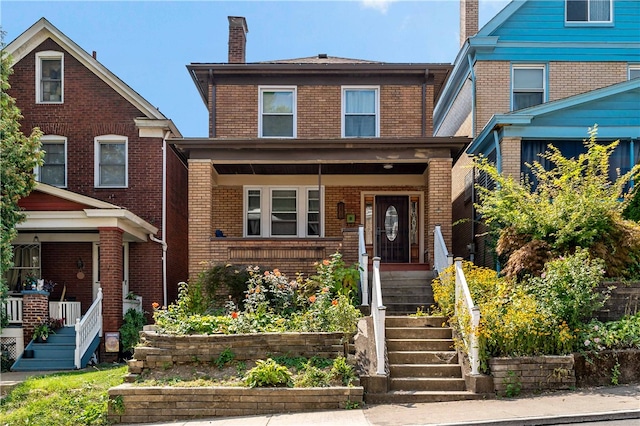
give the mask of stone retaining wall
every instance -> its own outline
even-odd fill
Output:
[[[135,348],[133,360],[128,361],[129,372],[133,374],[139,374],[146,370],[152,370],[156,369],[167,370],[176,365],[195,364],[216,360],[224,350],[228,348],[234,353],[236,361],[256,360],[276,356],[305,357],[310,358],[314,356],[329,358],[344,356],[343,333],[265,333],[230,335],[188,335],[182,336],[158,334],[154,331],[142,331],[141,336],[141,344]]]
[[[576,381],[578,387],[597,386],[606,386],[616,384],[640,383],[640,350],[636,349],[625,349],[623,350],[611,350],[603,351],[598,353],[574,354],[575,361]]]
[[[597,287],[597,291],[601,292],[611,286],[615,287],[611,292],[609,298],[605,303],[604,307],[596,313],[598,319],[602,322],[619,320],[626,315],[633,315],[640,310],[640,282],[606,282]]]
[[[354,404],[361,405],[363,400],[363,387],[299,388],[254,388],[232,387],[142,387],[129,384],[124,384],[119,386],[109,389],[109,408],[108,417],[111,422],[120,423],[141,423],[175,421],[199,418],[227,416],[241,416],[336,409],[343,409]]]
[[[576,386],[576,379],[574,367],[574,356],[544,356],[509,358],[490,358],[489,363],[496,393],[505,396],[510,386],[512,391],[515,387],[520,387],[520,392],[536,392],[550,390],[570,389]]]

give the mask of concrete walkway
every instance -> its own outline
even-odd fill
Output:
[[[550,425],[564,423],[626,419],[640,419],[640,384],[610,387],[592,388],[550,393],[538,396],[528,396],[512,399],[498,399],[418,404],[386,405],[373,405],[360,409],[272,415],[155,423],[153,425],[192,426],[214,425],[219,426],[284,426],[317,425],[362,426],[449,425]],[[0,374],[0,387],[2,394],[12,386],[31,376],[47,374],[53,372],[11,372]]]

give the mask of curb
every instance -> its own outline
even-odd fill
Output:
[[[442,426],[459,426],[476,425],[517,426],[525,426],[548,425],[579,423],[603,421],[617,420],[640,419],[640,409],[636,410],[620,411],[566,415],[531,417],[521,417],[509,419],[499,419],[479,421],[469,421],[449,423],[438,423],[433,425]]]

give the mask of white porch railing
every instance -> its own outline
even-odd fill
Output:
[[[364,234],[364,226],[360,224],[359,229],[359,256],[360,276],[360,280],[361,298],[362,296],[361,305],[364,306],[369,306],[369,297],[368,274],[368,255],[366,251],[365,239]]]
[[[91,306],[87,311],[82,319],[83,320],[77,319],[75,324],[76,338],[76,346],[74,359],[75,367],[80,370],[81,366],[81,360],[97,333],[102,338],[102,298],[103,300],[102,288],[99,288],[97,296]]]
[[[480,361],[479,358],[479,346],[477,332],[480,319],[480,309],[474,304],[462,267],[462,259],[458,257],[455,261],[455,315],[458,320],[459,330],[467,349],[471,370],[471,374],[479,374]],[[446,268],[452,264],[452,258],[449,254],[441,232],[440,226],[436,226],[434,230],[434,268],[438,273],[442,273]],[[469,324],[465,324],[465,320],[469,320]]]
[[[6,315],[7,315],[8,321],[10,325],[21,325],[23,321],[23,299],[19,297],[8,297],[3,304],[3,308]]]
[[[56,319],[64,319],[64,326],[72,326],[76,324],[76,319],[81,318],[81,302],[73,302],[65,301],[61,302],[59,301],[55,302],[49,301],[49,317]]]
[[[373,262],[372,298],[371,315],[373,319],[373,323],[377,362],[376,369],[376,374],[381,375],[386,375],[386,368],[385,355],[386,351],[385,328],[386,308],[382,302],[382,298],[380,272],[380,257],[374,257]]]

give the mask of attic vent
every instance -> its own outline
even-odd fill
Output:
[[[321,59],[325,59],[327,58],[327,54],[325,53],[320,53],[319,55],[318,53],[318,58]]]

